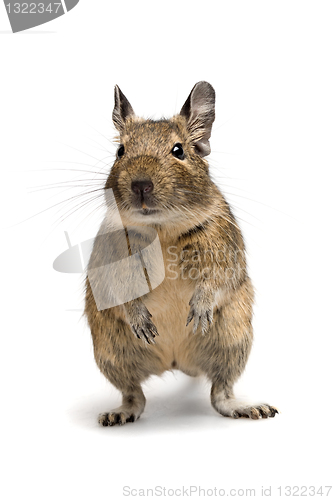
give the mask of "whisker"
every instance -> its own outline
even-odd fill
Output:
[[[55,204],[50,207],[44,209],[36,214],[33,215],[17,223],[13,224],[10,226],[8,227],[14,227],[30,220],[37,216],[42,214],[61,204],[62,203],[68,202],[70,200],[78,198],[80,196],[82,196],[82,194],[78,194],[66,200],[63,200]],[[102,190],[103,189],[103,190],[106,188],[101,188],[99,189],[93,190],[87,193],[86,194]]]
[[[103,195],[101,194],[92,199],[82,202],[77,206],[75,207],[73,211],[69,211],[64,214],[63,213],[63,217],[59,217],[56,221],[52,223],[52,229],[48,234],[44,240],[45,241],[59,226],[62,223],[75,213],[79,212],[85,208],[91,203],[95,202]],[[97,207],[95,207],[94,211],[98,210],[104,206],[105,208],[105,204],[104,201]],[[82,222],[83,221],[79,222],[76,228],[78,228]],[[91,210],[90,214],[90,216],[92,212]]]
[[[101,195],[102,197],[104,190],[104,188],[101,188],[96,190],[90,191],[88,191],[80,193],[74,197],[74,199],[73,201],[73,197],[62,201],[66,204],[62,206],[54,213],[60,213],[58,212],[64,209],[68,206],[70,206],[71,203],[76,202],[77,199],[82,197],[86,197],[91,194],[95,192],[97,192],[98,194],[93,196],[90,198],[88,199],[93,199],[97,196]],[[82,203],[86,200],[83,200],[78,203]],[[102,191],[102,193],[98,193],[100,192],[98,191]]]
[[[91,158],[92,158],[97,161],[97,165],[98,163],[102,163],[106,166],[109,166],[109,164],[104,161],[107,158],[111,157],[111,155],[109,155],[101,159],[99,159],[93,156],[92,155],[70,145],[62,143],[64,145],[87,156]]]
[[[60,168],[56,169],[46,169],[48,170],[42,169],[30,169],[23,172],[42,172],[47,173],[51,171],[62,171],[71,172],[69,171],[83,172],[91,174],[96,173],[94,174],[108,175],[108,173],[104,172],[100,172],[89,170],[77,169]],[[48,162],[57,163],[62,163],[75,164],[82,165],[91,166],[90,164],[86,163],[77,162],[57,161],[50,161]]]
[[[232,116],[225,121],[220,125],[216,124],[218,126],[214,126],[214,128],[213,133],[214,133],[221,128],[226,125],[229,121],[233,119],[236,115],[234,115]]]
[[[98,130],[94,127],[92,125],[88,124],[91,129],[92,129],[104,138],[110,143],[113,144],[113,142],[109,139],[111,138],[109,138],[103,134]]]
[[[88,200],[84,200],[78,205],[73,208],[73,207],[68,210],[63,215],[58,218],[59,223],[62,222],[72,215],[77,211],[81,210],[86,206],[89,204],[94,202],[101,197],[102,197],[102,194],[96,196],[95,197]]]
[[[46,186],[42,186],[34,188],[28,188],[30,189],[29,194],[35,193],[37,192],[46,191],[52,189],[59,189],[63,186],[55,185],[54,186],[50,185],[44,185]],[[96,180],[96,184],[87,184],[75,185],[77,184],[68,185],[64,186],[66,190],[70,189],[86,187],[91,188],[95,186],[96,185],[100,184],[100,181]],[[65,191],[63,189],[63,191],[62,191],[56,194],[61,194]]]

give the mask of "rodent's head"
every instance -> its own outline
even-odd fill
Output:
[[[204,209],[209,205],[214,187],[208,173],[208,162],[203,158],[210,153],[209,139],[215,115],[215,91],[208,82],[199,82],[193,88],[179,114],[170,119],[148,120],[136,117],[131,105],[118,86],[115,87],[115,104],[113,112],[113,122],[119,133],[119,145],[116,159],[106,183],[106,188],[112,188],[120,212],[125,224],[178,225],[185,221],[189,227],[200,224]]]

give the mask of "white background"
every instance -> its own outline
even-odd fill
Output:
[[[68,499],[123,498],[123,487],[138,488],[197,486],[210,488],[255,488],[259,498],[262,488],[272,486],[272,496],[277,498],[279,486],[323,486],[331,484],[332,408],[331,369],[332,347],[332,257],[333,11],[332,2],[320,1],[170,2],[83,0],[70,13],[48,24],[23,33],[12,35],[4,6],[0,5],[1,92],[0,96],[2,260],[1,397],[1,450],[4,462],[3,499]],[[68,248],[63,231],[68,231],[73,245],[89,234],[90,213],[78,211],[63,220],[69,209],[78,206],[75,198],[69,206],[59,203],[87,188],[33,190],[38,186],[60,182],[98,186],[98,176],[69,169],[106,170],[114,157],[112,114],[114,85],[118,83],[139,115],[158,117],[178,112],[195,82],[207,79],[217,92],[216,120],[212,137],[211,171],[234,208],[247,242],[250,272],[257,291],[254,323],[256,340],[247,368],[235,392],[278,406],[282,412],[274,419],[256,421],[227,419],[218,415],[209,404],[209,385],[176,372],[145,383],[147,409],[138,422],[120,427],[98,428],[96,415],[119,404],[120,397],[95,367],[89,331],[80,312],[67,310],[82,308],[81,276],[56,273],[51,266],[56,256]],[[91,216],[99,211],[91,204]]]

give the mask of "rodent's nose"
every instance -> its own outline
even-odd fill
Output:
[[[154,186],[152,181],[150,180],[143,180],[139,181],[133,181],[131,185],[132,190],[135,194],[139,194],[143,197],[147,194],[152,192]]]

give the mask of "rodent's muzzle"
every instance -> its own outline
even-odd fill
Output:
[[[154,206],[152,195],[154,189],[154,185],[151,179],[145,179],[143,180],[138,180],[132,181],[131,185],[131,189],[133,194],[134,195],[132,199],[133,201],[133,205],[137,208],[149,208]]]
[[[147,194],[152,192],[154,186],[152,181],[150,180],[142,180],[138,181],[133,181],[131,185],[131,188],[134,193],[139,195],[144,198]]]

